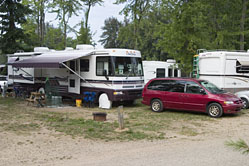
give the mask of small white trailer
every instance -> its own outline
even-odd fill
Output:
[[[95,92],[97,101],[101,102],[100,105],[106,105],[103,107],[109,107],[113,101],[119,101],[132,102],[136,99],[140,98],[144,84],[143,70],[141,56],[140,52],[136,50],[122,49],[107,49],[95,50],[92,46],[86,45],[80,45],[76,47],[76,50],[69,48],[63,51],[56,51],[45,48],[36,48],[34,52],[28,52],[17,53],[8,56],[8,74],[9,80],[12,80],[14,87],[21,88],[26,87],[26,91],[36,91],[45,89],[45,84],[47,80],[55,80],[60,96],[67,96],[75,99],[84,97],[84,92]]]
[[[175,60],[171,59],[169,59],[165,62],[166,61],[143,61],[144,79],[145,85],[150,79],[157,78],[174,77],[181,77],[181,72]]]
[[[249,89],[249,52],[233,51],[212,51],[202,50],[202,52],[197,55],[194,56],[194,68],[193,75],[197,78],[207,80],[218,86],[218,87],[234,93],[242,90]]]

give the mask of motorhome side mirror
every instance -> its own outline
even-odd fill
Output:
[[[107,70],[103,70],[103,74],[108,81],[109,79],[107,75]]]
[[[201,94],[205,95],[206,93],[204,89],[200,89],[200,94]]]
[[[107,76],[107,70],[103,70],[103,75],[106,76]]]

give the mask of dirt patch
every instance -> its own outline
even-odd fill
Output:
[[[83,134],[75,135],[63,131],[63,126],[56,126],[66,124],[65,128],[72,126],[74,131],[79,132],[82,128],[75,130],[75,126],[81,125],[89,121],[90,125],[97,125],[92,123],[92,113],[102,111],[107,113],[107,122],[103,123],[109,125],[117,122],[117,115],[116,108],[109,110],[70,107],[60,108],[42,108],[28,107],[21,102],[11,109],[8,114],[5,109],[10,107],[2,106],[0,108],[0,165],[74,165],[129,165],[129,163],[136,165],[181,165],[178,160],[186,163],[184,165],[209,165],[223,163],[219,165],[245,164],[242,162],[249,160],[240,154],[224,147],[224,142],[231,139],[236,140],[240,138],[248,141],[249,135],[249,110],[245,110],[237,115],[228,115],[218,119],[214,119],[210,118],[206,115],[193,113],[186,113],[174,111],[166,111],[161,114],[151,113],[147,107],[136,106],[138,108],[125,108],[125,125],[134,133],[125,133],[128,139],[122,139],[123,135],[114,131],[118,127],[115,126],[109,130],[99,130],[92,134],[106,133],[109,137],[99,138],[85,138],[84,132],[92,133],[95,128],[84,129]],[[134,134],[136,132],[142,132],[149,135],[164,135],[154,139],[150,139]],[[210,154],[214,154],[213,160],[206,159]],[[230,160],[236,156],[236,163]],[[81,118],[85,121],[74,121]],[[197,161],[195,154],[199,156]],[[111,141],[106,138],[112,138]]]

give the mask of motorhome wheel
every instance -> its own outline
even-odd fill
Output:
[[[112,105],[112,103],[109,99],[107,94],[105,93],[104,93],[100,95],[99,98],[99,108],[110,109]]]

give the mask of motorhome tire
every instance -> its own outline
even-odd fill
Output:
[[[151,102],[151,110],[154,112],[162,112],[163,110],[163,105],[160,99],[153,99]]]
[[[243,109],[247,109],[249,105],[249,103],[247,99],[242,97],[241,99],[243,102]]]
[[[212,103],[210,104],[209,104],[207,108],[207,112],[210,117],[216,118],[221,117],[223,113],[223,109],[220,104],[216,103]]]

